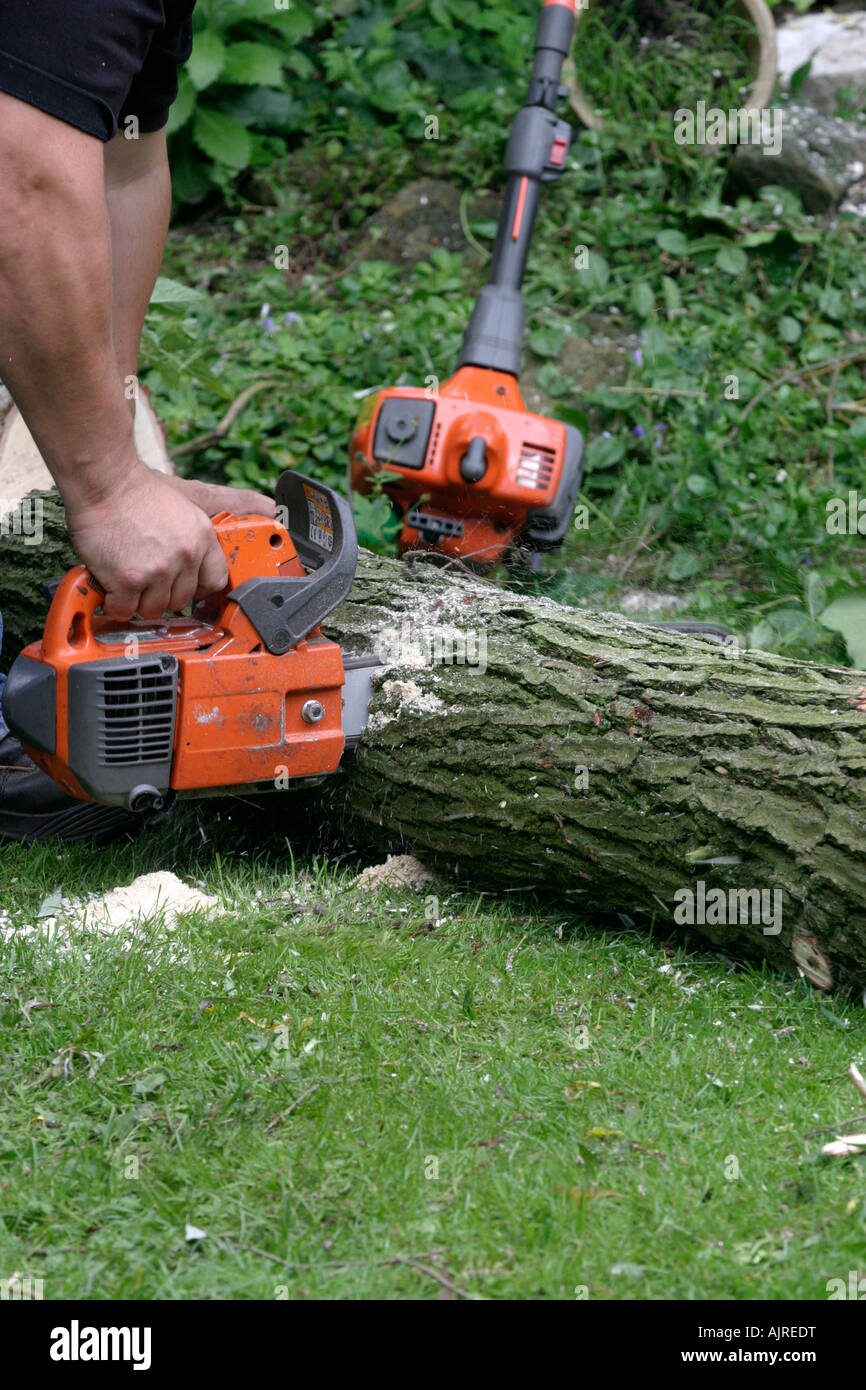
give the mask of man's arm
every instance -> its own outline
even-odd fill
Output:
[[[0,375],[6,381],[64,498],[70,532],[79,554],[106,589],[106,613],[126,619],[136,611],[150,618],[184,606],[197,594],[213,592],[227,583],[226,565],[208,517],[175,485],[144,467],[135,453],[132,421],[119,376],[111,331],[111,251],[103,178],[103,148],[101,142],[13,98],[0,93]]]

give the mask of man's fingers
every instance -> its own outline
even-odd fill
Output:
[[[238,501],[235,505],[237,510],[242,513],[247,513],[263,515],[272,519],[275,515],[276,505],[273,499],[253,491],[244,490],[238,493]]]
[[[208,546],[199,568],[198,581],[195,596],[200,597],[208,596],[225,588],[228,583],[229,578],[227,561],[213,531],[211,537],[211,542]]]
[[[169,602],[167,606],[169,612],[179,613],[183,610],[192,602],[196,595],[198,577],[197,573],[187,572],[177,577],[172,587]]]
[[[169,608],[171,595],[171,585],[168,580],[160,579],[150,584],[143,592],[139,601],[138,612],[142,618],[153,619],[161,617]]]
[[[106,617],[116,620],[126,621],[132,618],[139,610],[139,605],[141,597],[139,591],[126,588],[117,588],[106,591],[102,606]]]

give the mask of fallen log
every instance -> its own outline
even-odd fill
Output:
[[[313,804],[324,820],[353,843],[408,844],[447,875],[482,885],[554,894],[584,919],[618,911],[641,923],[683,927],[727,950],[761,958],[822,988],[866,986],[866,779],[866,674],[711,643],[526,596],[421,561],[405,564],[363,553],[352,594],[325,626],[349,651],[377,650],[383,658],[364,741],[343,772],[318,789]],[[33,594],[31,633],[42,625],[37,583],[65,568],[61,506],[50,497],[44,507],[45,540],[35,551],[13,534],[6,536],[0,578],[0,612],[11,589],[20,608],[24,591]]]
[[[330,633],[355,650],[367,645],[385,655],[366,737],[345,778],[326,793],[347,830],[357,835],[361,825],[401,837],[427,860],[477,883],[555,893],[587,918],[602,912],[625,912],[638,922],[680,925],[733,952],[765,958],[781,970],[800,970],[817,988],[866,985],[866,780],[866,675],[679,635],[513,593],[418,562],[410,566],[364,554],[350,599],[329,619]]]

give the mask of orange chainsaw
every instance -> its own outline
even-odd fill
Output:
[[[56,587],[41,641],[29,645],[11,666],[3,697],[4,718],[33,760],[72,796],[147,813],[160,812],[177,797],[274,790],[309,784],[338,771],[345,750],[357,744],[366,724],[374,656],[351,658],[321,633],[320,624],[346,597],[354,579],[358,546],[350,507],[330,489],[293,473],[285,473],[276,487],[277,519],[223,513],[211,518],[230,570],[227,589],[194,605],[191,615],[119,622],[97,614],[105,593],[84,565],[72,569]]]
[[[350,447],[349,487],[365,495],[381,486],[402,521],[399,554],[420,550],[461,558],[484,571],[515,555],[537,570],[543,553],[558,550],[567,534],[582,476],[583,437],[576,427],[526,411],[518,383],[525,311],[521,288],[542,185],[558,178],[565,167],[572,134],[569,124],[556,115],[556,104],[568,94],[559,79],[573,37],[575,0],[545,0],[535,41],[535,58],[529,93],[512,129],[505,156],[507,183],[488,283],[478,298],[463,343],[456,374],[435,391],[397,385],[369,396],[363,405]]]

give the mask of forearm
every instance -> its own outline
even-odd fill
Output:
[[[104,498],[136,465],[131,417],[125,400],[113,348],[111,324],[111,262],[109,226],[97,163],[69,174],[59,158],[42,156],[38,176],[17,179],[0,209],[0,375],[6,381],[65,499],[77,503]]]

